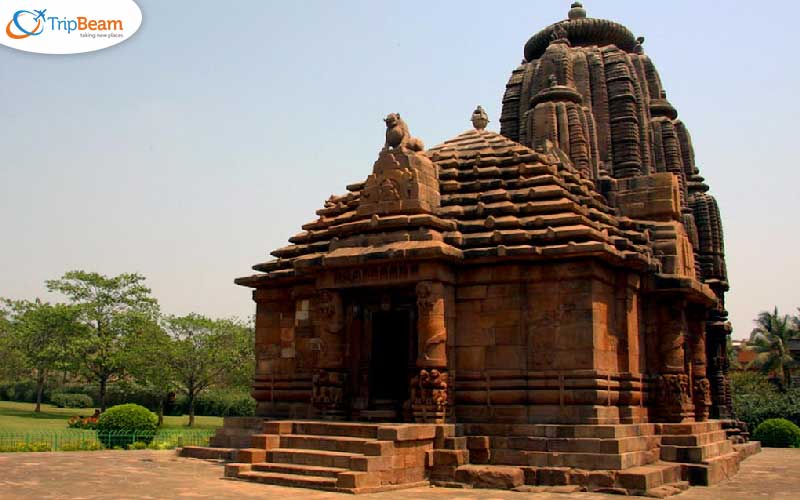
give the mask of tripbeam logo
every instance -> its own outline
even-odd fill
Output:
[[[20,0],[9,0],[0,5],[0,21],[7,19],[4,36],[0,34],[0,43],[13,48],[25,51],[49,54],[70,54],[94,51],[109,47],[124,41],[135,33],[141,25],[142,15],[138,5],[132,0],[72,0],[68,2],[58,2],[56,7],[29,9],[30,1]]]
[[[13,39],[23,39],[32,36],[41,35],[44,31],[45,14],[46,10],[37,10],[33,12],[25,10],[20,10],[14,13],[12,20],[7,24],[6,31],[7,36]],[[37,23],[29,30],[22,26],[27,21],[31,23]],[[12,24],[15,26],[16,34],[12,28]],[[27,20],[31,17],[32,21]]]

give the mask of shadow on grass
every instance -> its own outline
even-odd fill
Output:
[[[5,416],[38,419],[59,419],[68,420],[72,415],[63,413],[47,411],[44,407],[41,412],[37,413],[31,410],[27,410],[4,407],[0,407],[0,417]],[[86,409],[86,416],[91,415],[93,411],[92,409]]]

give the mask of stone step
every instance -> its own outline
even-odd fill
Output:
[[[734,451],[731,441],[725,440],[701,446],[676,446],[662,445],[660,453],[661,460],[672,462],[691,463],[700,463],[716,457],[728,454]]]
[[[266,452],[266,462],[342,468],[349,469],[353,471],[383,471],[391,468],[393,456],[367,456],[360,454],[319,450],[292,449],[286,448],[276,448]]]
[[[374,439],[356,438],[344,436],[331,436],[311,435],[292,434],[280,436],[280,448],[290,448],[318,450],[366,454],[367,443],[376,442]]]
[[[185,446],[180,451],[179,456],[189,458],[193,458],[211,460],[236,460],[237,449],[233,448],[204,447],[198,446]]]
[[[734,445],[734,449],[735,449],[739,455],[741,459],[745,459],[761,451],[761,446],[760,442],[756,441],[750,441]]]
[[[491,442],[492,448],[501,448],[520,449],[530,451],[543,451],[614,454],[651,450],[658,447],[659,443],[657,436],[640,436],[636,437],[609,439],[587,438],[556,438],[534,437],[492,437]]]
[[[625,424],[603,425],[570,425],[548,424],[507,424],[485,423],[467,423],[463,425],[464,435],[487,436],[525,436],[555,438],[578,438],[615,439],[656,435],[656,424]]]
[[[331,477],[336,478],[339,473],[348,471],[348,469],[342,468],[305,465],[278,463],[271,463],[265,462],[252,464],[252,471],[277,473],[282,474],[287,474],[306,475],[324,477]]]
[[[512,465],[542,467],[571,467],[589,470],[623,470],[628,468],[650,464],[657,461],[657,451],[640,451],[614,454],[563,452],[548,452],[526,451],[506,449],[491,450],[490,463],[494,465]]]
[[[635,467],[621,471],[617,474],[616,481],[617,485],[630,491],[643,492],[666,485],[680,482],[682,479],[682,468],[680,464],[668,463],[656,463],[647,465]]]
[[[675,435],[700,434],[722,430],[723,426],[722,421],[710,420],[705,422],[696,422],[671,424],[667,423],[659,424],[661,429],[660,433],[663,435]]]
[[[317,450],[307,450],[287,448],[276,448],[266,451],[267,462],[276,463],[305,465],[340,468],[347,469],[351,469],[351,459],[360,455],[351,453]]]
[[[299,421],[293,423],[292,430],[292,434],[331,436],[349,437],[367,439],[376,439],[378,436],[378,429],[381,425],[375,424],[352,423],[338,422],[319,422],[313,421],[305,422]]]
[[[738,471],[741,458],[740,454],[736,451],[707,460],[703,463],[699,464],[693,463],[682,463],[682,478],[687,481],[692,485],[709,486],[734,476]]]
[[[254,471],[246,471],[236,475],[240,479],[267,484],[294,487],[301,487],[328,490],[335,490],[337,482],[336,478],[324,476],[316,476]]]
[[[726,430],[718,430],[715,431],[697,434],[681,435],[663,435],[661,438],[661,445],[678,446],[700,446],[722,441],[727,439]]]

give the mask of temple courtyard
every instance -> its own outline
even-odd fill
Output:
[[[225,499],[258,498],[298,498],[321,500],[350,497],[346,494],[283,487],[222,479],[222,463],[180,458],[172,451],[143,451],[121,451],[3,454],[0,458],[0,499],[129,499],[202,498]],[[689,500],[751,499],[756,498],[783,499],[796,498],[800,487],[800,476],[796,472],[800,464],[800,449],[767,449],[743,462],[739,473],[733,478],[710,487],[693,487],[674,498]],[[572,492],[522,492],[472,489],[415,488],[360,496],[365,499],[402,500],[440,499],[465,500],[514,499],[612,499],[616,496],[598,493]]]

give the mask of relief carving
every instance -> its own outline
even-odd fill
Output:
[[[341,407],[344,399],[344,388],[346,376],[342,373],[325,370],[319,370],[312,376],[312,396],[311,401],[314,407],[325,410],[329,410],[336,409]]]
[[[336,292],[328,290],[323,290],[319,296],[319,311],[323,329],[326,332],[334,334],[341,332],[344,326],[344,313],[342,299],[340,294]]]
[[[448,381],[448,374],[435,369],[430,370],[422,369],[417,376],[412,379],[411,386],[411,399],[412,405],[432,405],[439,411],[443,411],[449,406],[450,398],[450,393]]]
[[[689,393],[689,377],[685,374],[663,374],[658,378],[657,394],[659,406],[670,408],[678,406],[683,407],[691,404],[691,399]]]

